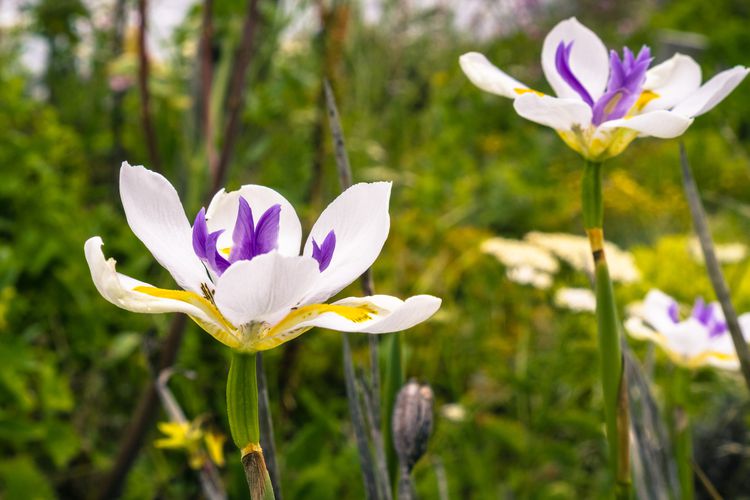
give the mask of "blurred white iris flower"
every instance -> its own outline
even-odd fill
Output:
[[[680,306],[673,298],[658,290],[650,290],[643,303],[631,308],[631,314],[625,323],[625,328],[632,337],[653,342],[660,346],[674,363],[689,368],[695,368],[707,365],[729,370],[739,370],[739,361],[722,311],[718,303],[705,304],[701,297],[697,299],[689,315],[683,314]],[[745,313],[738,317],[745,341],[750,340],[750,313]]]
[[[323,303],[351,283],[371,266],[380,253],[389,232],[390,220],[388,208],[392,184],[384,182],[357,184],[346,190],[325,209],[313,227],[300,256],[301,224],[291,204],[273,189],[256,185],[246,185],[233,192],[218,191],[207,210],[200,209],[191,228],[176,190],[163,176],[142,167],[124,163],[120,171],[120,193],[128,224],[160,264],[168,270],[182,290],[161,289],[116,272],[114,259],[106,259],[101,249],[103,242],[99,236],[91,238],[85,243],[85,253],[95,286],[105,299],[126,310],[143,313],[181,312],[188,315],[209,334],[232,349],[250,353],[273,348],[317,327],[347,332],[383,333],[404,330],[426,320],[438,310],[442,300],[428,295],[417,295],[404,301],[387,295],[345,298],[331,304]]]
[[[555,129],[568,146],[589,160],[601,161],[619,154],[638,136],[651,136],[659,138],[674,138],[684,133],[695,117],[712,109],[740,84],[750,70],[741,65],[719,73],[703,84],[700,66],[690,57],[678,53],[666,61],[649,69],[653,60],[649,47],[643,46],[636,54],[626,47],[621,57],[616,51],[608,51],[597,35],[573,17],[557,24],[546,37],[542,49],[542,69],[556,96],[546,95],[516,80],[495,66],[483,54],[472,52],[462,55],[459,60],[461,68],[474,85],[485,91],[513,99],[516,112],[524,118]]]

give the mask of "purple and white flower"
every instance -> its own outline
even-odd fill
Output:
[[[651,136],[661,138],[674,138],[684,133],[695,117],[712,109],[740,84],[750,70],[741,65],[719,73],[701,86],[701,68],[692,58],[679,54],[649,69],[653,60],[649,47],[644,46],[636,54],[626,47],[621,54],[607,49],[597,35],[572,17],[557,24],[547,36],[542,48],[542,69],[556,96],[545,95],[514,79],[488,61],[484,55],[474,52],[462,55],[459,60],[461,68],[470,80],[482,90],[513,99],[515,111],[524,118],[555,129],[567,145],[588,159],[601,161],[619,154],[638,136]]]
[[[388,208],[391,184],[386,182],[356,184],[345,191],[325,209],[313,227],[300,256],[301,224],[291,204],[274,190],[259,185],[246,185],[233,192],[218,191],[207,209],[198,212],[191,227],[175,189],[164,177],[143,167],[123,163],[120,173],[120,193],[127,220],[132,230],[162,266],[168,270],[182,290],[161,289],[116,272],[114,260],[104,258],[101,237],[92,237],[85,244],[85,253],[95,286],[106,300],[129,311],[145,313],[181,312],[186,314],[216,339],[233,349],[248,352],[267,350],[294,338],[316,326],[346,332],[385,333],[407,329],[429,318],[439,309],[442,300],[428,295],[417,295],[404,301],[387,295],[345,298],[331,304],[323,303],[351,283],[373,264],[384,244],[390,228]]]
[[[650,290],[641,306],[636,307],[625,323],[626,330],[635,338],[651,341],[659,345],[674,362],[680,365],[691,368],[707,365],[730,370],[739,370],[739,361],[722,310],[718,303],[706,304],[701,297],[697,299],[689,314],[683,315],[679,304],[671,297],[658,290]],[[750,313],[745,313],[738,317],[745,341],[750,340]]]

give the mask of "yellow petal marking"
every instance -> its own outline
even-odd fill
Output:
[[[257,351],[270,349],[295,338],[313,328],[309,326],[299,328],[298,325],[327,313],[333,313],[355,323],[368,322],[383,311],[372,304],[367,303],[355,306],[323,304],[313,304],[300,307],[292,311],[278,323],[263,333],[262,337],[252,346]]]
[[[521,95],[528,93],[533,93],[540,97],[544,97],[545,94],[536,90],[528,88],[515,88],[513,89],[516,94]]]
[[[650,90],[644,90],[641,94],[636,102],[632,108],[640,111],[650,102],[660,96],[656,93]]]
[[[239,347],[240,343],[234,333],[237,329],[223,316],[214,303],[205,298],[193,292],[181,290],[170,290],[147,286],[139,286],[132,289],[135,291],[156,297],[180,301],[190,304],[199,308],[215,321],[217,325],[212,325],[201,319],[193,316],[190,316],[198,325],[221,342],[230,347],[234,348]]]

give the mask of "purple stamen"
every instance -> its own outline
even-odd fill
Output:
[[[319,262],[319,271],[322,272],[328,267],[331,261],[336,243],[336,237],[333,229],[324,238],[322,245],[318,245],[314,238],[312,241],[313,248],[312,257]]]
[[[590,106],[594,107],[594,102],[591,96],[587,90],[573,73],[570,64],[570,58],[572,47],[574,42],[572,41],[567,44],[562,40],[557,47],[555,59],[555,65],[558,72],[564,81]]]
[[[623,56],[621,60],[616,51],[610,51],[610,74],[606,92],[600,97],[592,107],[593,112],[592,123],[598,125],[606,121],[618,119],[624,117],[638,100],[641,94],[643,85],[646,79],[646,72],[653,59],[649,47],[643,46],[636,57],[628,47],[623,48]]]
[[[233,245],[228,258],[223,257],[217,248],[217,242],[224,230],[209,233],[207,227],[204,207],[199,211],[194,222],[192,233],[193,248],[196,254],[207,267],[217,275],[221,275],[231,264],[240,260],[250,260],[259,255],[271,252],[278,247],[281,205],[276,204],[267,209],[261,216],[256,226],[253,218],[252,209],[244,198],[240,197],[237,217],[232,235]]]

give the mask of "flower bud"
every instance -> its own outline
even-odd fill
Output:
[[[429,436],[432,428],[433,414],[433,393],[429,385],[420,385],[412,379],[398,392],[393,414],[392,423],[394,446],[402,466],[409,472],[426,450]]]

